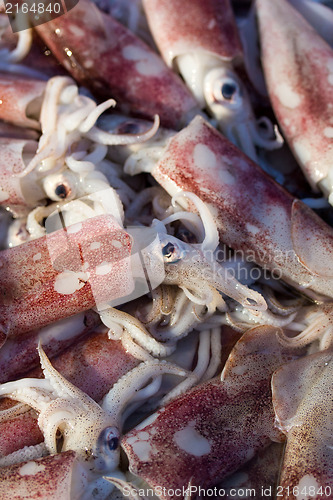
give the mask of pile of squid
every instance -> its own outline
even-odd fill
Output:
[[[0,497],[14,499],[107,500],[236,498],[333,499],[333,53],[333,3],[329,0],[81,0],[70,10],[41,24],[31,12],[28,29],[13,32],[3,4],[0,20]]]

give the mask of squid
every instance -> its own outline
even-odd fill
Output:
[[[34,410],[21,403],[18,403],[8,398],[5,398],[0,400],[0,432],[0,461],[6,460],[6,457],[16,453],[21,449],[31,450],[40,445],[40,451],[44,453],[44,448],[41,444],[43,441],[43,435],[37,424],[37,416]]]
[[[332,349],[324,351],[307,356],[292,363],[285,364],[274,373],[272,380],[273,401],[276,418],[277,426],[287,437],[287,441],[278,489],[281,493],[281,498],[287,499],[332,497],[333,469],[332,416],[333,406],[332,389],[333,362]]]
[[[153,37],[166,63],[180,73],[202,109],[206,110],[216,121],[218,126],[227,137],[253,159],[257,159],[255,146],[271,149],[279,148],[282,144],[280,138],[276,138],[273,128],[268,119],[263,119],[257,122],[254,116],[247,89],[240,76],[244,71],[244,59],[242,47],[230,2],[229,0],[209,0],[204,2],[200,0],[142,0]]]
[[[179,77],[173,73],[151,49],[131,32],[108,15],[102,12],[90,1],[83,0],[72,10],[65,15],[52,20],[35,28],[54,55],[76,80],[90,89],[97,95],[107,98],[112,96],[123,110],[151,118],[158,114],[163,125],[178,129],[190,120],[198,110],[195,100]],[[87,45],[87,37],[89,41],[89,49]]]
[[[176,212],[161,221],[155,218],[151,227],[156,233],[157,244],[146,246],[142,253],[144,260],[149,266],[149,276],[153,291],[158,285],[169,286],[177,285],[183,293],[177,294],[173,306],[175,314],[170,319],[170,323],[159,331],[152,324],[150,336],[140,321],[123,312],[108,308],[101,312],[101,318],[104,324],[112,329],[116,323],[117,328],[121,327],[119,339],[126,330],[134,342],[154,356],[169,356],[176,348],[176,342],[190,332],[199,323],[214,313],[217,308],[224,310],[226,306],[223,297],[228,297],[240,303],[243,307],[254,311],[254,314],[267,308],[266,302],[260,293],[240,283],[231,272],[216,260],[214,254],[219,242],[219,238],[216,226],[212,216],[200,199],[191,193],[183,193],[198,209],[201,218],[187,212]],[[205,236],[202,242],[191,244],[187,243],[168,233],[166,227],[170,223],[179,220],[195,221],[199,240],[201,236],[201,229],[203,224]],[[143,230],[135,226],[130,229],[135,242]],[[157,282],[156,276],[161,277]],[[162,341],[157,341],[156,337]]]
[[[109,187],[108,178],[100,171],[94,171],[103,163],[108,151],[107,146],[114,144],[131,144],[147,140],[156,133],[158,126],[158,119],[156,115],[154,125],[140,134],[109,134],[94,125],[101,113],[116,103],[111,99],[99,105],[92,99],[80,93],[74,81],[67,77],[55,77],[46,82],[33,81],[32,89],[28,85],[24,92],[25,80],[18,80],[19,91],[22,85],[22,96],[18,92],[17,113],[10,116],[7,103],[2,111],[4,118],[11,116],[12,122],[27,126],[32,125],[41,129],[42,134],[38,141],[25,139],[5,137],[0,139],[0,146],[3,152],[1,160],[1,173],[0,204],[11,210],[15,216],[22,217],[38,205],[43,205],[47,199],[57,202],[68,201]],[[4,88],[16,88],[17,82],[8,76]],[[3,99],[5,103],[14,97],[5,95]],[[121,188],[121,182],[113,177],[116,185]],[[34,120],[28,117],[34,108]],[[45,217],[44,211],[41,218]]]
[[[14,462],[26,460],[26,458],[38,458],[41,453],[57,453],[56,432],[59,427],[63,432],[63,442],[62,447],[63,451],[74,450],[80,458],[82,463],[87,460],[93,464],[91,470],[103,470],[114,469],[118,460],[118,448],[119,432],[115,425],[114,419],[98,405],[81,391],[61,377],[52,367],[40,348],[40,354],[46,378],[41,380],[27,379],[25,383],[21,380],[21,390],[18,389],[20,382],[11,382],[1,386],[0,391],[2,395],[8,394],[32,406],[40,412],[38,423],[44,434],[45,440],[44,446],[45,450],[41,450],[41,445],[37,445],[34,449],[26,448],[7,457],[7,464],[11,466],[10,459]],[[32,455],[35,450],[36,456]]]
[[[278,478],[278,473],[283,455],[284,443],[273,442],[266,448],[260,450],[254,458],[234,474],[227,478],[216,487],[219,490],[227,493],[223,497],[229,500],[233,498],[237,500],[244,498],[244,492],[254,492],[257,497],[262,498],[267,497],[272,498]]]
[[[283,441],[283,436],[274,426],[274,415],[270,385],[272,373],[283,364],[297,358],[295,350],[282,348],[277,336],[279,330],[273,327],[261,326],[247,331],[234,347],[223,370],[221,376],[197,387],[172,401],[156,413],[150,416],[122,438],[122,446],[128,457],[130,471],[153,487],[159,496],[165,500],[173,497],[168,492],[179,488],[183,491],[187,489],[189,494],[198,493],[198,487],[207,488],[214,486],[251,459],[258,451],[268,447],[271,441]],[[181,492],[181,498],[186,496]]]
[[[100,402],[114,384],[139,364],[139,361],[127,352],[119,341],[111,341],[104,328],[102,331],[96,331],[65,350],[52,359],[52,366],[64,377],[95,401]],[[36,412],[21,404],[7,406],[15,401],[4,399],[0,401],[0,460],[6,461],[5,457],[19,451],[21,449],[36,446],[43,442],[43,436],[37,424]],[[24,366],[18,368],[15,357],[13,361],[14,368],[5,381],[6,371],[1,380],[2,384],[9,380],[13,380],[24,373]],[[25,377],[42,378],[42,371],[39,366],[24,374]],[[46,348],[50,351],[46,342]]]
[[[291,149],[313,190],[317,191],[321,190],[332,205],[332,184],[333,124],[332,119],[333,93],[333,50],[301,15],[285,0],[260,0],[256,3],[260,30],[261,54],[266,82],[273,108],[286,139]]]
[[[54,232],[30,242],[25,243],[14,248],[0,252],[1,296],[1,331],[8,336],[21,334],[47,325],[52,322],[92,308],[97,304],[107,303],[111,300],[128,295],[132,292],[133,284],[130,260],[131,248],[131,238],[121,227],[115,218],[107,214],[85,220]]]
[[[116,323],[123,339],[126,331],[143,348],[159,356],[169,355],[176,347],[174,340],[163,345],[155,340],[138,321],[111,306],[130,300],[149,291],[141,265],[135,252],[140,251],[152,290],[161,284],[180,286],[190,301],[208,309],[211,315],[218,306],[223,307],[224,302],[218,291],[241,303],[245,307],[257,311],[266,309],[266,303],[260,294],[237,281],[213,256],[219,241],[218,233],[210,213],[197,197],[189,193],[190,200],[199,207],[207,234],[202,243],[190,245],[167,233],[165,225],[177,219],[194,219],[200,229],[200,220],[192,214],[177,213],[162,221],[157,220],[152,224],[153,236],[151,245],[140,227],[131,227],[131,235],[120,228],[119,220],[107,215],[84,219],[80,222],[73,221],[71,208],[76,202],[70,202],[61,212],[66,228],[2,252],[3,283],[2,328],[6,336],[18,335],[88,309],[96,304],[102,315],[102,321],[111,329]],[[194,327],[192,319],[201,321],[190,313],[191,318],[186,317],[182,336]],[[30,276],[31,269],[37,266],[32,283]],[[11,266],[15,267],[16,271],[11,272]],[[18,270],[24,260],[23,269]],[[136,288],[140,280],[144,283]],[[15,283],[14,293],[11,291]]]
[[[28,211],[36,207],[36,203],[41,203],[45,198],[45,193],[39,183],[38,185],[36,172],[34,172],[28,177],[21,178],[19,175],[26,167],[36,152],[38,145],[36,140],[9,138],[0,138],[1,158],[1,172],[0,177],[1,181],[0,192],[0,205],[10,209],[13,214],[17,217],[21,217],[27,214]]]
[[[0,469],[0,494],[2,498],[26,498],[28,494],[30,500],[37,500],[41,498],[42,493],[44,500],[49,500],[56,498],[60,498],[63,500],[79,500],[79,496],[75,493],[80,491],[80,482],[83,483],[81,471],[78,467],[76,457],[74,451],[69,451],[63,453],[25,462]],[[75,487],[75,481],[78,483]]]
[[[183,215],[177,212],[161,222],[157,220],[153,221],[153,227],[156,227],[161,242],[163,258],[166,265],[163,283],[167,285],[177,285],[183,289],[188,297],[199,304],[203,304],[208,307],[214,296],[212,290],[216,290],[229,296],[247,308],[257,310],[265,310],[267,306],[260,294],[241,284],[220,264],[216,261],[214,253],[220,243],[216,224],[210,212],[202,201],[191,193],[184,192],[179,196],[174,197],[173,202],[175,203],[185,198],[198,209],[204,226],[205,236],[202,242],[198,244],[187,243],[167,233],[165,225],[179,218],[181,220]],[[184,219],[189,218],[184,213]]]
[[[103,479],[103,474],[114,471],[118,467],[120,436],[122,423],[122,413],[126,405],[132,396],[154,376],[168,373],[183,376],[187,373],[172,364],[155,362],[143,363],[119,380],[104,397],[100,406],[86,394],[68,381],[53,367],[39,344],[38,349],[45,379],[37,379],[29,378],[7,383],[0,386],[0,397],[7,396],[31,406],[39,413],[38,424],[44,435],[44,443],[33,448],[25,448],[6,457],[7,465],[30,458],[35,459],[41,454],[54,453],[71,450],[75,452],[84,472],[86,486],[81,493],[81,498],[90,498],[94,490],[98,491],[102,498],[106,498],[112,488],[111,484]],[[57,444],[57,433],[59,429],[62,435],[61,444]]]
[[[324,3],[322,3],[310,0],[288,0],[294,8],[298,10],[302,15],[313,27],[328,44],[333,48],[333,36],[332,29],[333,17],[333,13],[332,6],[330,7]]]
[[[0,75],[0,97],[1,101],[0,112],[0,119],[21,127],[31,128],[37,130],[40,128],[39,121],[39,115],[40,105],[46,85],[46,81],[41,79],[22,77],[13,78],[13,75],[1,72]]]
[[[13,379],[19,374],[24,373],[38,365],[39,359],[36,348],[40,338],[44,345],[44,349],[48,356],[52,358],[71,346],[85,336],[96,329],[100,324],[98,315],[94,311],[90,310],[52,324],[40,330],[34,330],[21,336],[6,339],[6,343],[0,351],[0,384]]]
[[[171,196],[178,195],[182,190],[193,193],[200,198],[210,212],[219,231],[221,242],[231,247],[242,260],[253,262],[270,271],[273,277],[283,280],[308,296],[323,301],[331,299],[333,295],[332,270],[332,229],[308,207],[288,193],[199,115],[185,128],[169,140],[163,150],[145,163],[143,149],[138,162],[136,155],[129,156],[125,164],[125,171],[133,175],[141,171],[149,171],[157,181]],[[178,203],[187,210],[196,211],[196,206],[185,198],[180,197]]]

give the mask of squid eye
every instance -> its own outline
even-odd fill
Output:
[[[98,440],[100,444],[101,447],[107,452],[112,452],[116,450],[119,446],[119,432],[117,428],[113,427],[106,427],[100,434]]]
[[[222,96],[227,100],[231,100],[237,91],[237,86],[233,83],[229,82],[225,82],[222,86],[221,91]]]
[[[166,243],[162,248],[162,252],[164,259],[165,263],[175,263],[180,261],[184,256],[184,251],[175,244],[171,242]]]
[[[221,67],[217,67],[209,71],[205,77],[203,85],[204,95],[207,107],[214,117],[220,120],[234,119],[238,113],[240,118],[246,119],[249,112],[246,90],[238,76],[230,69]]]
[[[65,199],[68,195],[68,187],[64,184],[60,184],[55,188],[55,192],[54,190],[56,196],[62,199]]]
[[[45,178],[43,182],[43,186],[46,194],[51,200],[56,201],[67,200],[71,200],[75,197],[76,193],[76,177],[70,172],[65,173],[50,175]]]
[[[225,78],[221,81],[216,81],[213,90],[213,94],[215,101],[220,102],[227,102],[233,105],[239,104],[242,100],[241,91],[239,86],[236,81],[230,78]]]

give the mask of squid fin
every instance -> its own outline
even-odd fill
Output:
[[[288,432],[292,427],[302,425],[304,420],[309,418],[311,411],[318,405],[322,405],[324,401],[328,402],[331,392],[333,369],[333,352],[324,351],[307,356],[281,366],[273,375],[272,381],[273,399],[273,403],[279,427],[284,432]]]
[[[302,265],[313,274],[316,275],[329,278],[333,277],[333,229],[329,226],[307,206],[299,200],[294,200],[292,208],[292,215],[291,219],[292,227],[291,232],[293,248]]]

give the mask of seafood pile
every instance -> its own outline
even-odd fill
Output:
[[[109,500],[234,498],[333,499],[333,134],[333,5],[331,0],[82,0],[59,16],[54,3],[3,4],[0,16],[0,495],[1,499]],[[30,28],[13,31],[13,8],[26,14]]]

